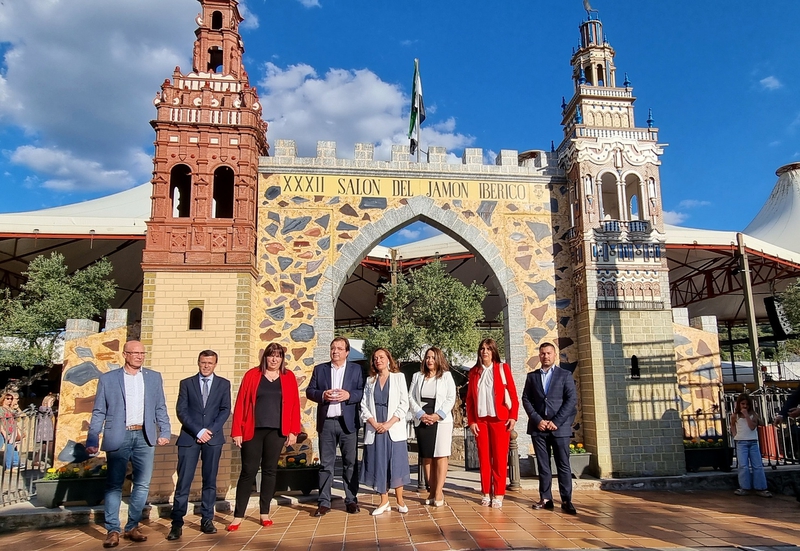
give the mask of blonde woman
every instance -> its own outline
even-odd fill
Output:
[[[419,452],[422,462],[425,476],[429,486],[429,496],[425,501],[425,505],[444,506],[443,488],[448,468],[448,459],[451,454],[453,427],[452,411],[456,398],[456,387],[444,355],[439,348],[433,347],[426,351],[420,370],[413,376],[409,392],[410,410],[413,416]]]
[[[381,497],[380,505],[371,513],[374,517],[390,510],[388,488],[394,488],[398,512],[407,514],[408,510],[403,498],[403,485],[410,483],[410,470],[407,451],[406,414],[409,408],[409,401],[405,378],[387,349],[379,348],[372,355],[370,375],[366,382],[361,403],[361,419],[365,424],[363,462],[364,474],[363,483],[372,487]]]

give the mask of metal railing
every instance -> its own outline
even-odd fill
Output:
[[[19,412],[15,420],[16,430],[10,435],[9,442],[4,442],[0,447],[0,508],[16,503],[27,501],[34,492],[34,482],[42,478],[49,467],[53,465],[54,441],[44,441],[37,438],[37,429],[41,416],[34,405],[23,411]]]

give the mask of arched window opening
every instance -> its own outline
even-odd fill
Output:
[[[233,218],[234,194],[234,172],[230,167],[222,166],[215,170],[213,181],[213,191],[212,218]]]
[[[190,309],[189,316],[189,330],[203,330],[203,311],[201,307],[195,307]]]
[[[190,216],[191,196],[191,169],[185,165],[177,165],[171,170],[170,177],[170,196],[172,207],[172,216],[175,218],[187,218]]]
[[[597,83],[598,86],[604,86],[605,80],[606,80],[604,74],[605,73],[604,68],[602,64],[598,64],[596,67]]]
[[[620,220],[620,212],[617,187],[617,179],[615,175],[611,173],[604,173],[600,179],[601,195],[601,220]]]
[[[220,73],[222,72],[223,56],[223,52],[217,45],[209,49],[209,60],[207,68],[208,72]]]
[[[212,30],[218,30],[222,29],[223,25],[223,14],[219,11],[214,11],[212,14]]]
[[[642,214],[641,181],[638,175],[634,174],[628,174],[625,178],[625,195],[627,199],[627,220],[638,220],[642,219]]]

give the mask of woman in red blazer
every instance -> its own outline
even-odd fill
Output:
[[[262,472],[259,503],[261,524],[266,527],[274,523],[269,517],[270,503],[274,495],[278,461],[285,445],[293,445],[301,429],[298,385],[294,373],[285,367],[285,349],[280,344],[270,343],[264,352],[259,365],[247,371],[241,383],[234,409],[231,435],[234,442],[241,450],[241,470],[236,489],[236,502],[233,521],[227,528],[228,532],[238,530],[244,516],[256,475],[260,467]]]
[[[482,498],[481,506],[501,508],[506,489],[507,469],[507,461],[510,439],[510,432],[516,424],[519,407],[519,401],[511,370],[507,363],[500,363],[500,356],[496,342],[492,338],[482,340],[479,346],[477,362],[468,375],[468,388],[466,400],[466,408],[468,425],[476,439],[479,460]]]

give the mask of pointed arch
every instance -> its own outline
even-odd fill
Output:
[[[504,318],[506,338],[505,359],[511,366],[524,366],[527,360],[527,349],[522,338],[526,330],[524,311],[524,297],[514,281],[514,272],[505,264],[501,251],[477,228],[465,222],[453,211],[440,208],[432,199],[422,196],[410,198],[406,205],[385,211],[380,219],[361,227],[357,238],[346,244],[338,251],[335,263],[326,270],[316,300],[318,307],[314,323],[317,342],[314,354],[315,358],[324,358],[328,356],[330,342],[334,336],[334,321],[336,301],[345,283],[364,257],[385,237],[414,222],[421,220],[447,234],[463,244],[492,270],[505,296]]]

